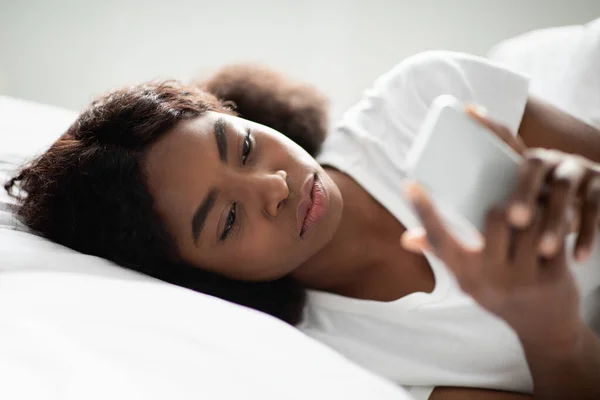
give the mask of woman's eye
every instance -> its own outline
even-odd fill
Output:
[[[252,142],[250,136],[250,132],[248,132],[245,137],[243,147],[241,159],[243,165],[245,165],[247,159],[251,151],[252,147]]]
[[[228,214],[227,218],[226,225],[222,234],[220,240],[222,240],[226,239],[228,235],[235,223],[236,217],[236,203],[233,203],[233,204]]]

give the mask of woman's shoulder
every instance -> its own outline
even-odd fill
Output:
[[[363,154],[376,143],[388,147],[397,159],[402,157],[416,135],[433,99],[440,94],[452,94],[458,98],[468,98],[469,85],[465,83],[463,65],[475,57],[467,54],[445,51],[426,51],[403,59],[392,68],[377,78],[355,105],[348,109],[340,120],[335,124],[335,128],[328,138],[324,148],[324,153],[332,152],[339,153],[343,150],[344,163],[348,164],[358,154]]]
[[[460,52],[440,50],[431,50],[412,55],[402,60],[376,80],[371,92],[367,91],[366,95],[375,95],[386,98],[397,106],[397,102],[393,102],[402,94],[410,94],[414,100],[428,107],[435,97],[441,94],[451,94],[462,100],[478,96],[481,91],[481,87],[492,87],[502,84],[508,74],[510,80],[516,73],[499,64],[480,56]]]
[[[348,110],[336,126],[334,133],[339,132],[345,137],[356,137],[364,144],[378,139],[384,144],[399,148],[402,153],[411,145],[432,103],[437,96],[444,94],[452,95],[462,102],[475,102],[487,108],[491,117],[503,122],[512,129],[520,121],[523,105],[526,100],[528,91],[528,78],[480,56],[460,52],[432,50],[419,53],[403,59],[392,68],[377,78],[371,87],[366,90],[360,101]]]

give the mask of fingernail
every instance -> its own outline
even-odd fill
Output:
[[[541,241],[540,242],[539,249],[543,255],[551,256],[554,252],[556,248],[557,244],[557,239],[555,235],[551,233],[545,233],[542,237]]]
[[[403,186],[404,192],[408,198],[412,201],[415,201],[418,197],[420,193],[420,189],[418,184],[414,181],[407,181]]]
[[[402,247],[409,251],[417,253],[421,253],[426,246],[427,242],[426,237],[426,232],[424,228],[420,227],[418,228],[414,228],[403,233],[400,239],[400,243]]]
[[[521,203],[518,203],[511,206],[509,210],[509,216],[510,222],[514,225],[518,227],[524,227],[528,225],[531,218],[531,214],[529,208],[525,205]]]
[[[403,248],[408,251],[415,253],[422,253],[423,249],[422,243],[416,239],[412,239],[403,235],[402,237],[401,235],[400,243]]]
[[[416,227],[418,228],[413,228],[404,232],[403,237],[407,240],[413,240],[422,239],[426,238],[426,232],[424,228],[422,227]]]
[[[466,111],[477,115],[481,117],[486,117],[488,113],[487,109],[481,105],[479,104],[474,103],[470,103],[466,105]]]

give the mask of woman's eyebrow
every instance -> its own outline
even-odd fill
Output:
[[[201,233],[206,221],[207,217],[209,214],[215,203],[219,193],[216,188],[212,188],[201,204],[196,210],[192,218],[191,223],[192,237],[195,245],[197,246]]]
[[[192,237],[195,245],[197,246],[204,225],[209,214],[215,203],[219,193],[216,188],[212,188],[201,204],[199,205],[191,219],[191,223]],[[215,138],[219,155],[220,161],[226,165],[228,161],[227,156],[227,149],[228,145],[226,132],[227,124],[223,118],[218,118],[213,125],[213,131]]]
[[[216,141],[220,160],[222,163],[227,164],[228,160],[227,159],[227,149],[228,145],[226,132],[227,124],[223,118],[220,118],[215,121],[213,128],[213,132],[215,136]]]

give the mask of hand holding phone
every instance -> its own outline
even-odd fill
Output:
[[[417,181],[425,188],[448,223],[452,232],[468,242],[474,239],[473,228],[482,233],[487,211],[494,205],[507,201],[516,186],[519,168],[522,158],[517,152],[491,131],[466,113],[465,106],[452,96],[444,95],[435,99],[415,141],[407,156],[407,165],[409,176]]]
[[[408,173],[425,188],[439,210],[449,223],[449,229],[460,239],[471,227],[483,233],[487,213],[492,207],[502,204],[507,207],[507,216],[515,229],[526,229],[534,216],[534,212],[540,205],[546,215],[544,223],[545,231],[538,245],[540,256],[551,257],[561,249],[565,234],[572,231],[578,232],[575,248],[576,259],[583,261],[588,258],[592,251],[597,230],[600,208],[600,166],[582,157],[554,150],[536,149],[525,151],[525,147],[515,139],[511,141],[510,133],[499,124],[482,117],[473,118],[464,112],[465,108],[455,99],[449,96],[442,96],[435,101],[408,157]],[[451,222],[463,221],[460,227]],[[471,167],[480,169],[472,172]]]

